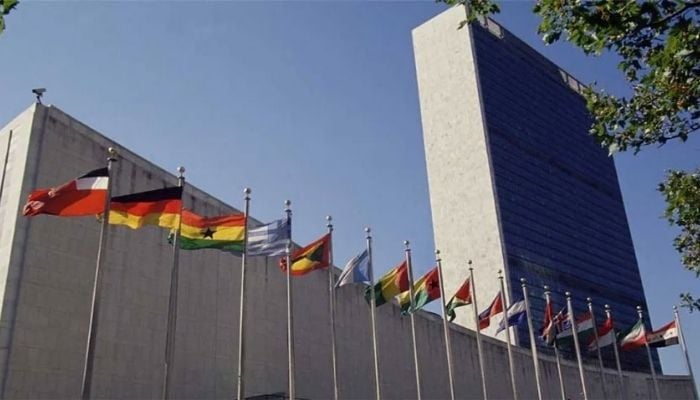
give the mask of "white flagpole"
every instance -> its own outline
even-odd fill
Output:
[[[543,399],[539,366],[539,359],[536,340],[530,310],[528,291],[525,278],[521,278],[521,283],[523,294],[525,304],[529,335],[530,339],[534,370],[535,374],[537,391],[539,400]]]
[[[108,224],[110,209],[110,203],[112,191],[112,164],[117,161],[117,153],[111,146],[108,150],[107,166],[108,174],[108,183],[101,224],[93,286],[91,302],[91,309],[89,321],[85,356],[83,366],[81,397],[84,400],[89,399],[91,387],[94,362],[95,341],[97,335],[100,298],[99,298],[102,281],[101,268],[104,262],[104,250],[108,235]]]
[[[412,340],[414,361],[416,384],[416,399],[421,400],[420,372],[418,359],[416,338],[415,321],[413,310],[415,304],[413,282],[413,278],[411,258],[411,250],[409,246],[410,244],[408,240],[404,241],[409,284],[410,306],[409,312],[411,325]]]
[[[336,333],[335,320],[335,308],[336,304],[335,291],[335,276],[333,262],[333,240],[331,235],[330,258],[330,265],[328,269],[329,287],[329,308],[331,337],[331,345],[333,389],[333,396],[334,400],[338,400],[339,392],[338,384],[337,367]],[[332,216],[326,216],[328,233],[332,235],[333,231]]]
[[[248,234],[248,219],[250,212],[250,200],[251,188],[244,188],[245,199],[245,207],[244,211],[245,219],[244,246],[241,258],[240,298],[239,304],[238,351],[237,378],[237,400],[245,400],[244,376],[245,344],[245,315],[246,283],[247,256]]]
[[[599,369],[601,381],[601,386],[603,394],[603,398],[606,399],[608,398],[606,387],[606,383],[604,373],[604,367],[601,350],[599,344],[599,339],[597,331],[598,327],[597,326],[592,304],[592,300],[589,296],[586,300],[587,302],[589,312],[591,316],[593,326],[594,338],[596,344],[597,352],[597,356],[599,364]]]
[[[613,342],[613,347],[617,370],[620,389],[620,395],[623,399],[627,399],[626,389],[624,383],[624,378],[622,372],[618,349],[617,332],[614,326],[614,319],[613,321],[613,333],[614,337]],[[610,306],[607,304],[605,304],[605,311],[607,319],[612,319]]]
[[[680,317],[678,311],[677,306],[673,306],[674,317],[676,325],[678,332],[679,340],[685,359],[687,370],[692,382],[693,387],[693,391],[696,399],[700,398],[698,395],[694,376],[689,357],[681,325]]]
[[[657,379],[650,348],[646,338],[645,339],[645,345],[648,357],[649,364],[651,372],[653,384],[654,386],[655,396],[657,400],[661,400],[660,392],[658,384]],[[639,319],[642,325],[644,331],[644,335],[646,336],[646,328],[645,324],[643,320],[643,311],[641,306],[637,306],[637,311]]]
[[[557,369],[559,382],[560,392],[562,400],[567,400],[564,382],[559,351],[558,346],[556,339],[556,330],[555,332],[555,339],[553,344],[555,355]],[[544,292],[546,303],[548,306],[551,301],[551,294],[548,286],[544,284]]]
[[[171,272],[171,281],[169,294],[168,323],[166,332],[164,378],[163,398],[168,400],[171,396],[171,384],[173,372],[174,350],[177,322],[177,317],[179,274],[179,248],[180,234],[182,222],[182,206],[181,204],[178,226],[174,234],[173,243],[173,260]],[[184,174],[185,168],[181,166],[177,168],[178,175],[178,186],[184,188],[185,182]]]
[[[509,368],[509,376],[512,389],[513,399],[518,400],[517,386],[515,380],[515,374],[511,342],[510,327],[508,324],[508,305],[506,301],[504,280],[501,269],[498,272],[498,277],[500,284],[500,294],[503,311],[503,315],[505,323],[506,341],[508,358]]]
[[[570,292],[565,293],[567,304],[567,309],[569,321],[571,326],[577,360],[577,361],[584,400],[588,400],[588,394],[585,379],[585,377],[580,349],[580,344],[578,338],[578,334]]]
[[[468,261],[469,266],[470,280],[470,292],[472,297],[473,313],[475,328],[475,333],[477,344],[477,349],[479,364],[482,387],[482,391],[484,400],[488,400],[485,372],[482,349],[481,336],[479,326],[479,322],[476,289],[474,281],[473,269],[471,260]]]
[[[374,366],[375,394],[376,400],[381,400],[381,388],[377,346],[376,323],[375,311],[376,303],[374,288],[375,283],[374,278],[372,254],[372,239],[370,227],[365,227],[366,236],[366,240],[368,255],[368,272],[370,283],[370,289],[372,290],[370,298],[370,308],[372,336],[372,346]]]
[[[445,346],[448,369],[448,377],[451,399],[455,400],[455,394],[453,370],[450,334],[448,322],[446,298],[444,289],[444,285],[441,261],[440,251],[435,249],[437,267],[439,276],[440,294],[442,304],[443,326],[445,341]]]
[[[288,356],[288,395],[290,399],[296,399],[295,393],[294,350],[294,337],[292,292],[291,271],[292,267],[291,262],[291,251],[292,239],[291,241],[291,234],[286,247],[286,265],[287,269],[286,273],[287,295],[287,334]],[[289,221],[291,218],[291,201],[287,200],[285,202],[285,211]]]

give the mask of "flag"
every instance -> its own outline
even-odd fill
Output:
[[[291,275],[296,276],[300,276],[305,275],[315,270],[330,267],[331,234],[327,233],[319,239],[304,247],[296,251],[290,256],[291,264]],[[283,271],[287,271],[287,261],[284,256],[279,263],[280,267]]]
[[[508,309],[505,314],[507,315],[507,326],[521,325],[525,318],[526,314],[525,301],[521,299],[520,301],[513,303]],[[506,329],[506,322],[504,317],[501,321],[497,330],[496,333],[497,334]]]
[[[34,191],[28,196],[28,200],[23,209],[23,216],[34,216],[40,214],[46,214],[66,217],[77,216],[96,215],[104,212],[109,179],[108,168],[102,168],[87,173],[59,187],[48,189],[39,189]]]
[[[248,236],[248,241],[246,250],[246,254],[250,256],[279,256],[285,254],[287,245],[291,239],[291,218],[283,218],[255,228],[249,229]]]
[[[576,330],[581,347],[586,346],[594,339],[593,324],[593,320],[591,315],[588,311],[576,318]],[[561,346],[574,346],[574,341],[570,322],[568,318],[563,322],[562,331],[556,335],[557,344]]]
[[[369,284],[369,256],[368,251],[366,248],[362,253],[352,258],[345,266],[335,286],[338,287],[353,283],[364,283]]]
[[[646,340],[650,347],[665,347],[678,344],[679,343],[679,339],[677,326],[675,320],[674,320],[658,330],[652,332],[646,335]]]
[[[480,313],[478,317],[479,323],[479,330],[482,330],[490,325],[490,318],[502,312],[503,310],[503,306],[500,291],[491,303],[487,309]]]
[[[211,248],[238,253],[242,253],[244,248],[246,217],[243,213],[239,213],[208,218],[200,216],[189,210],[182,210],[182,224],[181,224],[179,245],[181,249],[188,250],[194,250]]]
[[[409,285],[407,267],[407,262],[403,260],[403,262],[382,276],[374,286],[375,287],[368,287],[365,291],[365,298],[368,303],[370,303],[372,294],[375,297],[375,306],[377,307],[391,301],[392,298],[409,289]]]
[[[399,295],[399,304],[401,307],[403,313],[414,312],[418,310],[430,302],[441,297],[440,288],[439,273],[437,267],[435,267],[414,283],[414,304],[411,308],[410,295],[409,289]]]
[[[110,205],[109,224],[125,225],[133,229],[139,228],[145,225],[154,225],[166,228],[176,229],[179,225],[182,202],[181,200],[183,187],[169,187],[165,188],[111,198]]]
[[[589,351],[595,351],[599,348],[605,347],[611,345],[615,342],[615,335],[613,322],[612,317],[608,317],[605,322],[598,330],[598,340],[597,342],[594,340],[589,343],[588,348]]]
[[[468,277],[465,281],[455,294],[449,301],[447,305],[447,310],[446,312],[449,317],[449,321],[453,321],[456,317],[455,309],[462,306],[468,305],[472,303],[471,286],[469,278]]]
[[[621,350],[625,351],[629,351],[644,346],[646,343],[646,337],[645,328],[641,319],[636,324],[627,330],[619,333],[620,342],[620,346]]]

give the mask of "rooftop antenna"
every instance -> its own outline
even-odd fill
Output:
[[[42,104],[41,98],[46,91],[46,88],[34,88],[36,89],[32,89],[32,93],[36,95],[36,103],[38,104]]]

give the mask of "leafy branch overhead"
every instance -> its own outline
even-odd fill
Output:
[[[10,11],[16,7],[18,3],[18,0],[1,0],[0,5],[0,33],[4,32],[5,26],[4,16],[10,13]]]

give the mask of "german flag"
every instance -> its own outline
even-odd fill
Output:
[[[217,249],[241,254],[244,250],[244,246],[246,223],[246,215],[239,213],[208,218],[200,216],[189,210],[183,210],[179,245],[182,250]]]
[[[291,257],[291,275],[296,276],[305,275],[317,269],[326,268],[330,266],[331,233],[327,233],[326,235],[306,246],[296,251]],[[280,259],[280,267],[283,271],[287,270],[286,256]]]
[[[182,187],[168,187],[166,188],[120,196],[111,198],[110,207],[109,224],[125,225],[133,229],[139,228],[145,225],[154,225],[166,228],[176,229],[179,226],[182,203],[181,199],[183,190]]]

